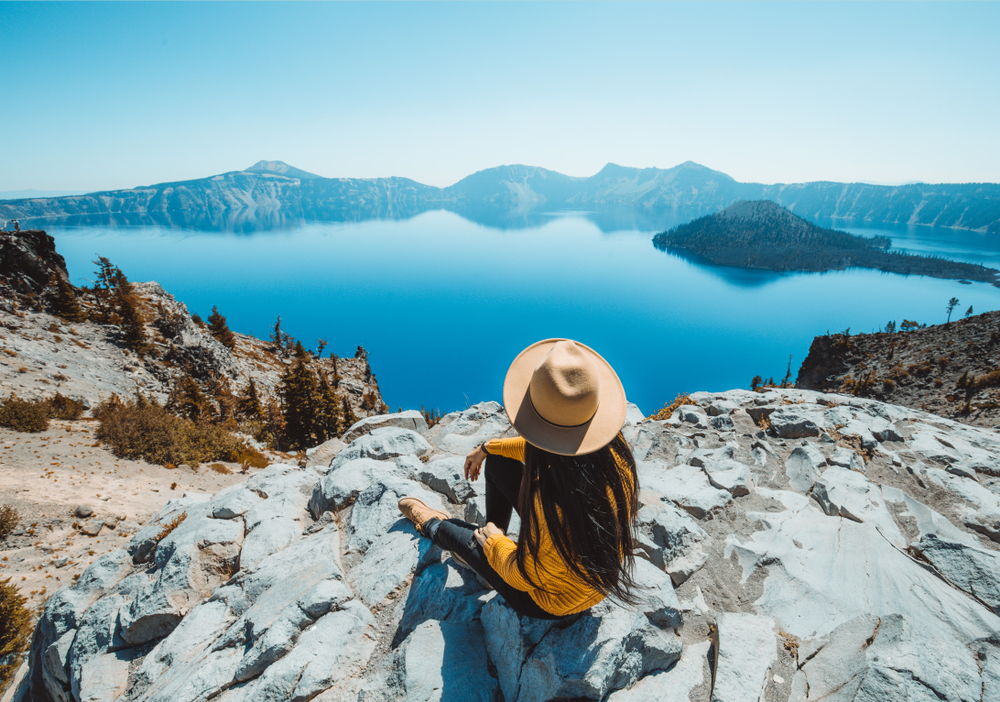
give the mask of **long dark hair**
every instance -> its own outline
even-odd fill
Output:
[[[517,549],[517,566],[522,576],[535,587],[545,589],[534,580],[538,573],[529,573],[524,562],[529,554],[537,564],[540,539],[540,526],[536,517],[536,497],[540,503],[544,520],[557,551],[572,573],[598,592],[626,604],[634,604],[637,600],[633,592],[635,585],[632,575],[636,542],[634,521],[638,506],[638,480],[633,455],[620,433],[610,444],[592,453],[578,456],[564,456],[551,453],[527,443],[525,450],[525,468],[520,489],[518,510],[522,520]],[[624,475],[616,456],[630,473]]]

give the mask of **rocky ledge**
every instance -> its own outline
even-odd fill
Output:
[[[409,493],[471,521],[483,521],[483,486],[461,479],[462,457],[482,440],[511,433],[500,405],[490,402],[447,416],[429,431],[414,412],[369,419],[350,443],[318,448],[307,465],[275,465],[211,497],[189,495],[170,503],[121,550],[107,554],[50,599],[34,635],[29,667],[15,698],[25,700],[152,702],[304,700],[610,700],[775,701],[922,700],[976,702],[1000,699],[1000,440],[996,433],[873,400],[792,389],[695,395],[698,404],[682,406],[666,421],[645,421],[633,406],[624,432],[637,457],[642,490],[636,575],[643,586],[639,608],[607,603],[558,623],[521,618],[466,571],[415,532],[396,510],[397,498]]]

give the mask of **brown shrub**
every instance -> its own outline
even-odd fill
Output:
[[[196,465],[213,460],[228,460],[245,448],[237,438],[221,427],[178,417],[158,405],[142,400],[126,402],[114,398],[94,409],[94,413],[100,422],[95,437],[109,445],[116,456],[131,459],[142,458],[149,462],[164,465],[168,463]]]
[[[66,420],[78,420],[85,410],[85,406],[82,402],[63,396],[58,392],[54,397],[48,400],[50,411],[50,418]]]
[[[0,695],[6,690],[20,665],[24,654],[28,648],[32,631],[30,611],[25,607],[26,598],[21,597],[16,586],[10,583],[12,578],[8,577],[0,582]]]
[[[210,469],[215,472],[220,474],[227,475],[232,473],[232,470],[226,466],[220,463],[213,463],[209,465]]]
[[[0,505],[0,540],[6,538],[17,526],[20,521],[20,516],[17,510],[9,504]]]
[[[0,405],[0,426],[23,432],[36,433],[48,430],[50,405],[44,400],[23,400],[12,394]]]
[[[660,410],[646,419],[655,421],[669,419],[673,412],[679,407],[683,405],[697,405],[697,402],[692,399],[689,394],[678,394],[672,402],[666,405]]]

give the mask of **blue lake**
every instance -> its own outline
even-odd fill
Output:
[[[329,340],[328,352],[351,356],[359,343],[366,348],[389,407],[459,409],[484,399],[499,399],[507,365],[523,347],[545,337],[570,337],[594,347],[616,367],[630,398],[649,414],[681,392],[749,387],[753,375],[783,377],[791,354],[794,377],[814,336],[837,331],[872,332],[890,320],[911,319],[930,324],[944,323],[946,302],[953,296],[961,299],[957,317],[972,305],[977,313],[1000,309],[1000,289],[988,285],[858,270],[816,274],[781,274],[702,265],[653,249],[651,235],[692,218],[671,212],[654,220],[580,212],[553,212],[533,215],[532,220],[489,226],[441,209],[407,219],[308,224],[251,233],[204,232],[153,226],[48,226],[77,286],[91,283],[96,255],[108,256],[133,281],[154,280],[204,318],[216,304],[234,330],[266,338],[279,313],[285,330],[313,349],[319,336]],[[978,234],[944,229],[860,226],[837,222],[836,227],[861,234],[891,236],[895,248],[1000,267],[1000,241]]]

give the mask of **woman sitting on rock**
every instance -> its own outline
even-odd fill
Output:
[[[529,346],[514,360],[506,376],[503,392],[505,410],[520,437],[488,441],[467,456],[464,470],[467,480],[477,480],[485,461],[486,526],[480,528],[433,509],[414,497],[400,499],[399,509],[426,536],[484,579],[520,614],[543,619],[556,619],[586,610],[610,595],[625,603],[634,603],[632,574],[635,544],[634,521],[638,503],[638,481],[633,457],[620,432],[627,411],[623,386],[611,366],[591,348],[570,340],[550,339]],[[505,535],[514,508],[522,520],[516,541]]]

